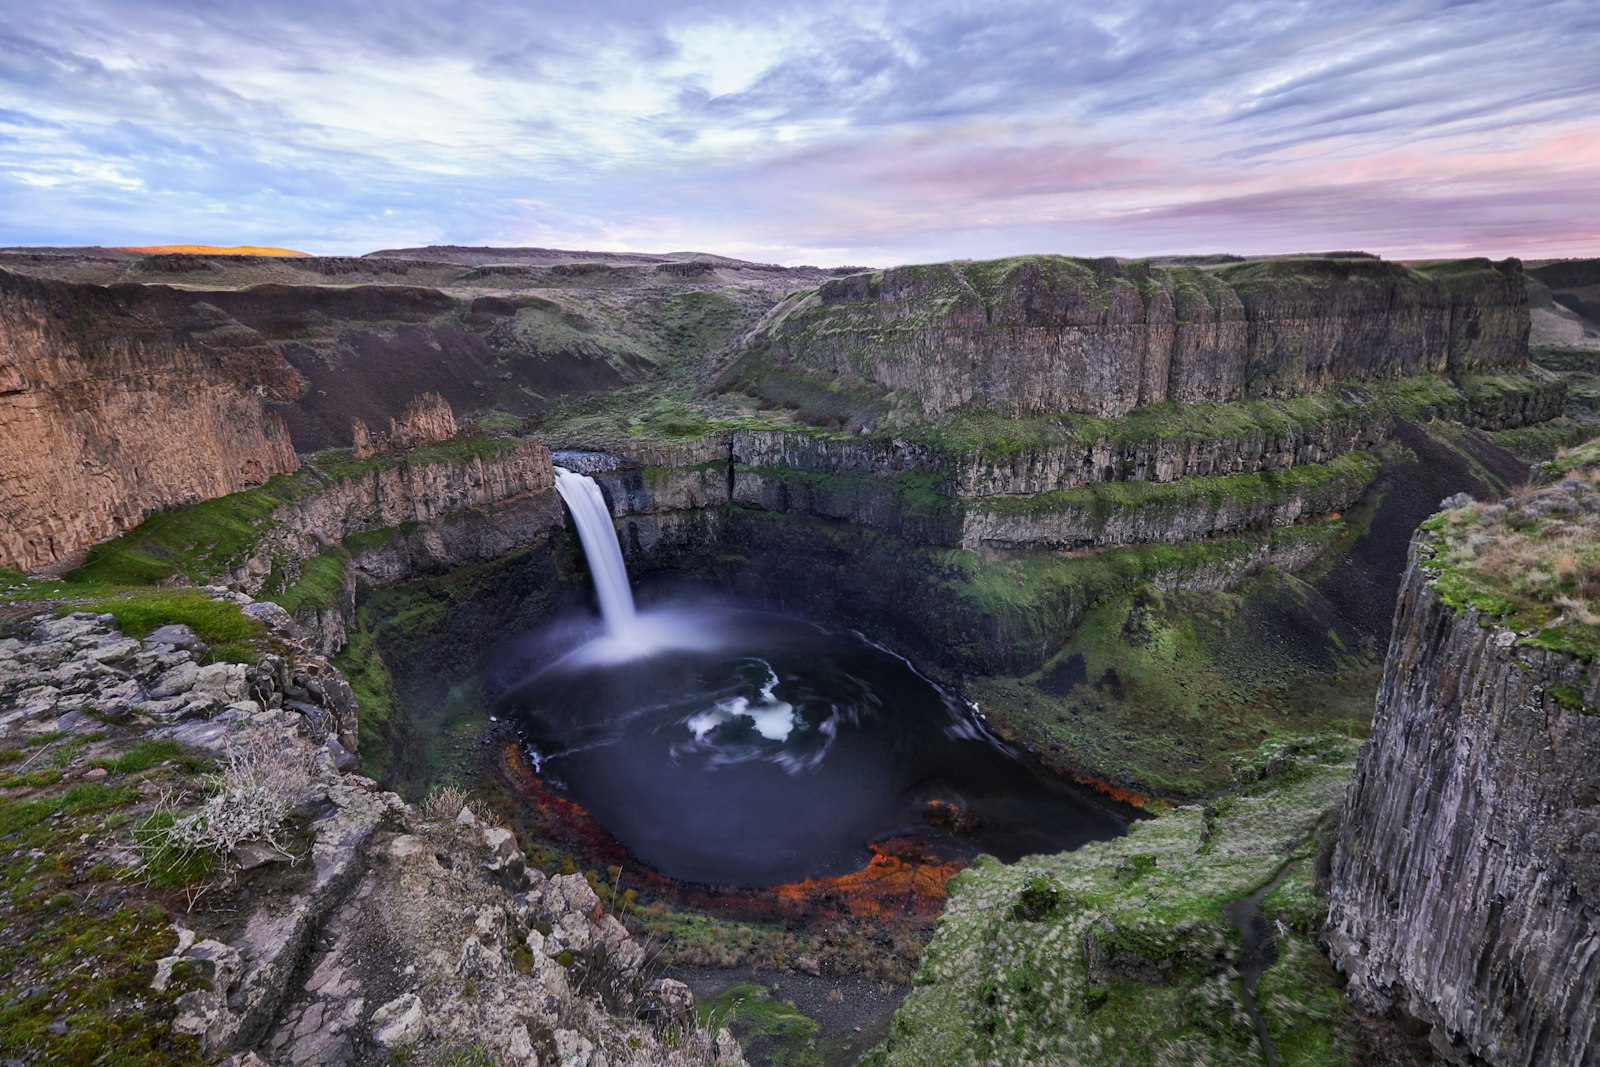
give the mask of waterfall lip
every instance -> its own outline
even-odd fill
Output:
[[[629,465],[628,461],[616,454],[597,450],[564,449],[552,451],[552,463],[558,470],[564,469],[570,472],[587,476],[599,473],[610,473],[620,470]]]

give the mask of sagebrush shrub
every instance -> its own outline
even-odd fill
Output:
[[[203,777],[205,796],[195,810],[179,811],[184,797],[164,797],[161,810],[171,817],[146,821],[138,841],[148,857],[163,856],[170,862],[183,857],[209,854],[223,860],[243,843],[256,841],[289,857],[287,819],[310,790],[313,751],[300,744],[285,744],[282,736],[256,730],[231,742],[220,771]]]

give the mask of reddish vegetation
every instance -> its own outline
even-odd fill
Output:
[[[956,833],[969,833],[977,829],[979,820],[959,804],[939,799],[931,799],[927,803],[923,818],[931,825],[949,830]]]
[[[921,844],[908,838],[893,838],[869,845],[874,857],[863,870],[832,878],[788,883],[769,890],[777,899],[789,905],[797,917],[846,914],[854,918],[869,918],[887,922],[901,919],[936,918],[944,908],[947,881],[967,865],[964,861],[942,862],[940,856],[925,851]]]
[[[944,909],[947,881],[967,865],[965,860],[946,861],[910,837],[897,837],[869,844],[873,857],[863,869],[831,878],[813,879],[766,888],[719,887],[678,882],[639,867],[622,846],[591,818],[582,806],[555,793],[532,771],[518,742],[503,744],[499,766],[502,778],[537,822],[540,833],[566,844],[587,863],[602,867],[627,866],[631,880],[653,895],[683,906],[716,910],[738,918],[759,921],[791,920],[806,923],[832,922],[844,917],[888,924],[930,925]]]
[[[1153,798],[1147,795],[1122,788],[1107,782],[1083,774],[1075,774],[1072,779],[1077,783],[1091,788],[1115,800],[1147,811],[1153,802]]]
[[[560,839],[588,860],[605,867],[629,861],[627,850],[593,820],[582,806],[555,793],[534,773],[518,743],[513,741],[502,745],[500,770],[511,790],[530,808],[543,829],[555,829]]]

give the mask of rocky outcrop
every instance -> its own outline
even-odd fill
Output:
[[[777,363],[876,388],[929,415],[968,406],[1014,417],[1072,411],[1112,417],[1162,400],[1194,403],[1302,395],[1344,382],[1517,366],[1525,363],[1528,320],[1520,263],[1468,260],[1417,269],[1373,259],[1289,259],[1254,261],[1207,270],[1037,256],[1010,260],[904,267],[832,280],[803,300],[781,306],[752,340]]]
[[[1535,647],[1522,614],[1516,629],[1470,604],[1447,602],[1443,587],[1460,596],[1460,575],[1429,573],[1440,542],[1431,533],[1417,543],[1400,598],[1371,736],[1360,757],[1332,867],[1331,909],[1326,934],[1332,957],[1349,978],[1348,996],[1370,1009],[1398,1009],[1432,1026],[1435,1046],[1450,1060],[1522,1067],[1570,1067],[1600,1063],[1600,715],[1600,663],[1554,648]],[[1572,513],[1547,504],[1534,506],[1544,522],[1572,521]],[[1494,535],[1481,528],[1463,533],[1474,545],[1497,544]]]
[[[358,458],[369,457],[381,451],[393,451],[437,443],[454,437],[459,429],[450,403],[436,393],[428,392],[414,400],[399,417],[390,419],[387,432],[374,434],[360,418],[352,418],[353,453]]]
[[[230,903],[173,914],[170,937],[157,907],[140,909],[141,945],[162,945],[110,994],[100,966],[121,963],[115,938],[83,940],[74,986],[95,991],[114,1022],[100,1045],[79,1040],[59,1059],[6,1035],[5,1048],[54,1062],[84,1062],[116,1055],[119,1046],[171,1048],[170,1061],[289,1065],[388,1063],[401,1056],[421,1066],[487,1059],[520,1067],[560,1064],[576,1067],[745,1067],[740,1046],[727,1031],[696,1026],[689,990],[646,974],[647,955],[581,875],[548,877],[530,867],[513,833],[438,797],[422,812],[352,770],[355,760],[338,739],[355,726],[349,686],[278,606],[215,588],[206,592],[262,625],[254,663],[212,662],[212,650],[185,624],[165,624],[141,639],[124,635],[112,615],[43,613],[9,620],[0,653],[0,744],[59,754],[48,776],[67,797],[31,798],[7,812],[61,809],[58,819],[89,795],[131,808],[74,841],[110,855],[95,871],[144,867],[157,854],[137,826],[153,811],[183,814],[218,786],[195,771],[214,760],[225,797],[281,789],[282,813],[296,828],[274,847],[253,836],[223,853],[190,895],[190,905],[220,888]],[[84,1027],[82,1014],[59,1000],[34,1005],[58,1036]],[[166,799],[128,754],[153,750],[169,756]],[[129,895],[125,881],[79,902],[91,915]],[[273,776],[238,773],[240,753],[273,768]],[[21,900],[34,885],[0,879]],[[152,996],[171,1010],[147,1011]]]
[[[694,1026],[692,994],[686,997],[687,1014],[661,1015],[661,980],[648,981],[644,972],[646,954],[580,875],[548,877],[529,868],[512,831],[481,823],[468,807],[452,818],[427,819],[408,811],[398,829],[378,835],[360,885],[329,917],[320,943],[275,1025],[257,1046],[277,1065],[296,1067],[346,1062],[385,1062],[386,1050],[430,1045],[442,1054],[424,1062],[450,1062],[443,1050],[474,1048],[499,1063],[528,1067],[544,1064],[630,1067],[744,1067],[744,1057],[728,1031],[707,1032]]]
[[[54,563],[93,543],[118,534],[160,508],[232,493],[298,467],[283,422],[263,410],[262,397],[280,386],[254,369],[230,363],[129,312],[110,290],[27,279],[0,270],[0,566],[32,568]]]
[[[1318,824],[1338,803],[1354,745],[1342,739],[1283,739],[1238,762],[1272,769],[1205,808],[1181,807],[1131,826],[1126,836],[1057,855],[1035,855],[1008,866],[984,856],[949,882],[949,903],[884,1041],[864,1062],[896,1067],[1010,1064],[1093,1065],[1161,1064],[1262,1066],[1295,1061],[1288,1048],[1349,1049],[1335,1012],[1328,1011],[1334,976],[1314,965],[1317,900],[1309,885]],[[1238,980],[1251,964],[1222,918],[1229,903],[1269,885],[1260,919],[1275,935],[1273,961],[1250,996]],[[1270,1032],[1286,1053],[1280,1060],[1261,1036]]]
[[[323,745],[341,767],[353,766],[357,743],[356,707],[349,687],[337,670],[304,642],[304,634],[277,605],[218,588],[207,590],[214,598],[240,604],[243,615],[262,624],[278,641],[281,650],[262,654],[254,664],[211,660],[207,644],[187,625],[162,626],[140,640],[122,635],[114,616],[78,612],[59,619],[40,619],[22,629],[23,636],[0,640],[0,738],[43,733],[90,733],[107,724],[141,721],[157,736],[171,736],[198,747],[215,747],[233,730],[289,724],[314,744]]]

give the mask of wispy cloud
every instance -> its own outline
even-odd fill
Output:
[[[797,2],[594,0],[559,12],[472,0],[407,0],[379,7],[349,0],[281,0],[271,5],[222,5],[206,0],[0,0],[0,243],[271,242],[331,253],[426,241],[560,244],[655,249],[703,248],[780,261],[877,262],[1050,250],[1087,254],[1354,247],[1396,254],[1600,253],[1590,220],[1600,175],[1599,9],[1584,1],[1534,0],[1511,6],[1487,0],[1354,0],[1341,4],[1132,0],[1126,4]]]

